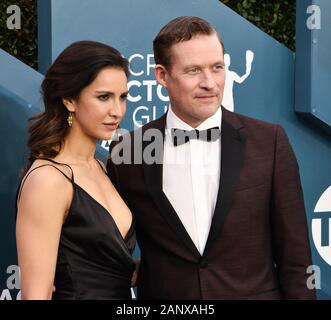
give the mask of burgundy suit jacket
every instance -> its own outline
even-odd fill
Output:
[[[312,264],[304,204],[297,161],[283,129],[279,126],[253,119],[223,109],[221,136],[221,173],[217,201],[207,242],[203,256],[198,251],[162,189],[162,164],[115,164],[113,159],[120,154],[113,152],[107,166],[109,176],[135,216],[138,243],[141,251],[141,263],[138,280],[138,299],[315,299],[315,291],[307,288],[307,267]],[[159,119],[151,122],[140,129],[143,133],[152,128],[159,129],[164,134],[166,119],[166,114]],[[134,143],[128,144],[123,148],[131,148],[133,158]],[[143,150],[152,142],[144,141],[142,145]],[[111,144],[110,152],[114,151],[115,142]],[[185,200],[185,189],[183,195]]]

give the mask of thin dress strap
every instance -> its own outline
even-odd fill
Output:
[[[74,176],[72,168],[67,164],[58,162],[48,158],[40,157],[37,159],[47,160],[55,164],[61,165],[65,165],[66,166],[71,170],[72,175],[72,179],[74,182]],[[104,172],[107,174],[107,172],[102,163],[97,159],[95,159],[103,171]]]
[[[42,160],[46,160],[51,162],[55,164],[67,166],[70,170],[72,175],[72,179],[71,177],[72,182],[74,182],[74,174],[72,169],[71,166],[70,166],[67,164],[58,162],[52,159],[44,157],[40,157],[36,159]],[[62,170],[61,172],[63,173]],[[67,175],[66,177],[68,178]]]
[[[24,178],[21,183],[17,197],[17,201],[16,201],[17,203],[20,199],[21,194],[24,184],[26,181],[29,175],[35,170],[42,167],[49,166],[53,167],[61,173],[66,179],[72,183],[74,182],[74,178],[72,169],[69,165],[63,164],[70,168],[72,174],[72,178],[70,179],[65,173],[55,166],[51,164],[43,164],[29,171]],[[43,158],[43,160],[49,160],[54,163],[61,164],[49,159]],[[40,157],[39,159],[41,159]]]

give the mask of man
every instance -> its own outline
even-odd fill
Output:
[[[141,252],[141,263],[138,281],[138,299],[315,299],[315,292],[307,288],[307,267],[312,264],[308,239],[306,218],[297,162],[283,129],[279,126],[270,124],[230,112],[220,107],[224,91],[225,76],[223,44],[215,30],[205,21],[196,17],[179,17],[168,23],[159,33],[153,42],[156,65],[155,75],[159,83],[168,90],[171,104],[167,114],[143,127],[139,134],[143,135],[150,130],[158,130],[162,133],[161,152],[161,163],[152,163],[144,158],[142,164],[118,163],[120,151],[116,150],[117,142],[111,145],[111,158],[108,162],[108,174],[136,217],[137,237]],[[130,136],[135,143],[125,143],[121,148],[123,155],[130,147],[132,162],[134,153],[139,153],[138,139],[133,140],[136,133]],[[146,139],[142,142],[141,154],[148,150],[153,142]]]

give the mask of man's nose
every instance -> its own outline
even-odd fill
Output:
[[[202,73],[202,77],[200,83],[200,87],[209,90],[214,88],[216,83],[214,78],[211,72],[210,71],[206,71]]]

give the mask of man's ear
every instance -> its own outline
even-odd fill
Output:
[[[164,87],[167,88],[167,76],[168,72],[164,66],[160,64],[157,64],[154,69],[154,71],[155,77],[158,83]]]
[[[73,99],[62,98],[62,102],[69,112],[75,112],[76,107],[75,103]]]

